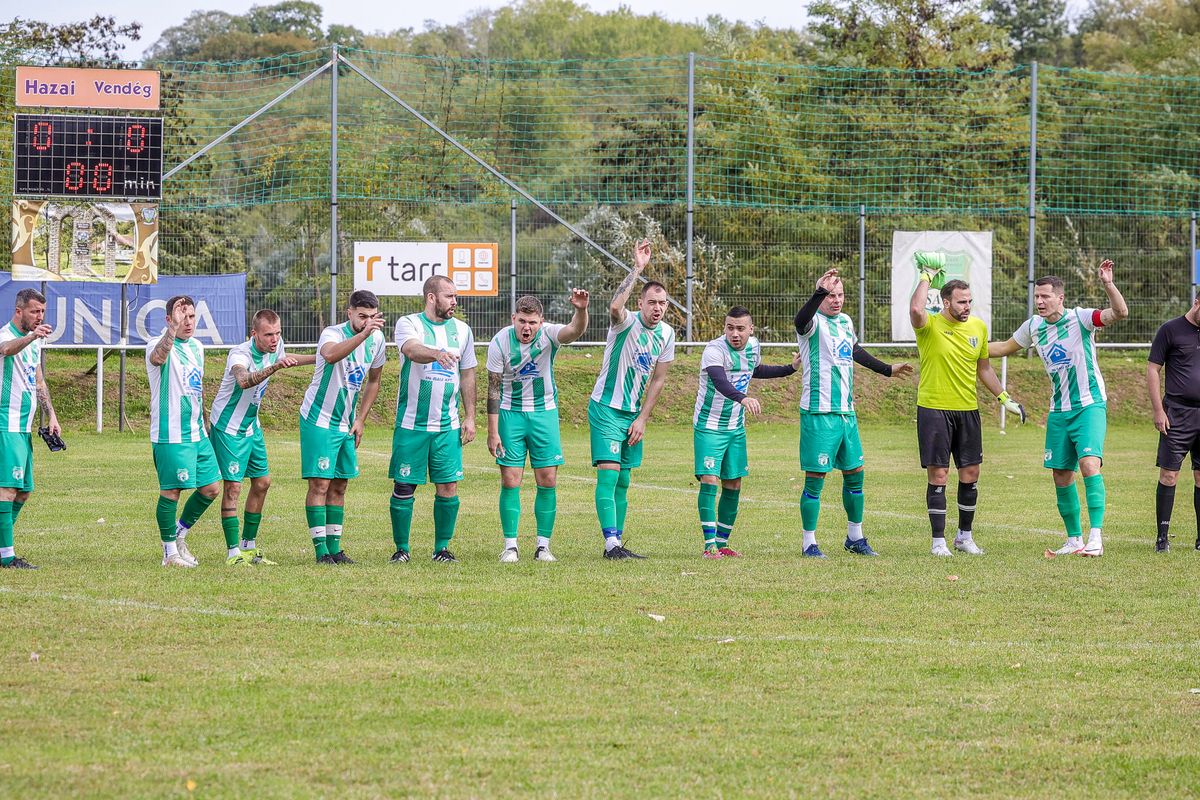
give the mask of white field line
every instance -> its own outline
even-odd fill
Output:
[[[363,619],[347,616],[310,615],[291,613],[272,614],[216,607],[182,606],[125,598],[109,598],[78,594],[65,594],[0,586],[0,595],[83,605],[97,609],[112,608],[158,614],[178,614],[252,621],[262,623],[289,623],[305,625],[335,625],[411,632],[411,622]],[[868,646],[939,647],[967,647],[985,649],[1047,650],[1064,655],[1064,642],[1050,637],[1040,641],[838,635],[834,633],[767,635],[738,633],[715,635],[696,635],[673,631],[670,626],[656,625],[636,632],[651,641],[665,639],[714,643],[739,642],[769,643],[773,642],[828,643],[832,641]],[[609,627],[559,626],[513,626],[477,623],[422,622],[421,628],[460,632],[540,636],[549,634],[561,636],[631,638],[629,629],[615,630]],[[1120,651],[1191,651],[1200,649],[1200,640],[1163,642],[1090,640],[1078,643],[1081,648]],[[631,612],[631,617],[642,618],[641,612]]]

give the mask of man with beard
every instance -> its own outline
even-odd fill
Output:
[[[476,367],[473,333],[467,324],[454,318],[458,296],[453,282],[445,276],[435,275],[424,281],[425,310],[398,319],[395,329],[395,340],[400,353],[400,371],[396,418],[389,474],[395,484],[389,506],[395,551],[390,562],[399,563],[410,561],[410,534],[416,487],[430,481],[435,484],[433,561],[452,564],[458,560],[448,548],[454,535],[460,503],[456,488],[463,475],[462,447],[475,439]],[[461,392],[465,412],[460,420],[458,404]]]

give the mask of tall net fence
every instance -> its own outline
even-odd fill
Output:
[[[863,70],[683,57],[559,62],[466,61],[346,49],[335,68],[327,49],[246,63],[162,63],[166,169],[173,168],[285,93],[286,97],[164,181],[160,262],[166,275],[247,271],[249,309],[264,305],[282,310],[289,340],[311,342],[348,291],[351,245],[360,240],[496,241],[501,245],[499,296],[464,300],[462,310],[482,340],[507,323],[513,293],[543,296],[551,316],[565,316],[567,288],[581,285],[598,295],[588,339],[604,338],[604,304],[624,273],[372,85],[355,66],[594,240],[623,258],[642,235],[655,239],[654,272],[682,305],[690,290],[693,339],[716,336],[728,305],[751,307],[764,340],[790,341],[790,319],[821,271],[835,265],[847,278],[847,312],[861,320],[864,341],[889,341],[891,234],[897,230],[989,230],[993,232],[993,327],[997,336],[1011,332],[1026,315],[1031,149],[1036,136],[1034,271],[1064,276],[1073,303],[1103,302],[1093,268],[1106,256],[1115,259],[1134,317],[1109,339],[1144,343],[1162,319],[1185,309],[1191,292],[1194,213],[1200,206],[1200,80],[1023,67],[1003,72]],[[332,73],[337,68],[339,281],[331,299]],[[0,119],[0,148],[12,152],[12,117]],[[14,69],[0,69],[0,98],[12,98]],[[389,314],[417,307],[413,299],[388,298]],[[670,319],[683,332],[688,318],[675,309]],[[3,161],[0,181],[11,181],[11,162]],[[695,208],[688,242],[688,197]]]

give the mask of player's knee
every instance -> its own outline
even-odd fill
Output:
[[[722,481],[723,488],[733,491],[740,491],[742,483],[741,477],[736,479]]]
[[[219,483],[215,482],[199,488],[198,490],[201,495],[209,499],[215,499],[220,492],[220,488]]]
[[[14,501],[18,503],[24,503],[28,501],[32,493],[33,492],[19,491],[14,494]],[[1200,485],[1200,477],[1198,477],[1198,485]]]
[[[406,500],[413,499],[417,485],[412,484],[395,482],[393,490],[393,497],[400,500]]]
[[[1161,469],[1160,472],[1159,481],[1163,486],[1173,487],[1177,484],[1178,472]],[[1200,474],[1197,477],[1197,485],[1200,485]]]
[[[700,483],[704,484],[715,485],[718,483],[718,478],[714,475],[702,475],[698,476]]]
[[[631,480],[631,469],[623,469],[619,472],[617,484],[618,488],[626,489],[630,486]]]
[[[272,483],[269,475],[253,478],[251,481],[252,488],[257,492],[264,493],[270,488]]]
[[[223,497],[228,500],[232,500],[236,501],[240,496],[241,486],[241,482],[228,481],[224,483],[223,492]]]
[[[449,498],[457,496],[457,482],[450,483],[435,484],[435,492],[438,497]]]

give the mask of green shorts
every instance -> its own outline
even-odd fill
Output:
[[[745,430],[743,426],[733,430],[714,430],[694,428],[693,440],[694,444],[694,472],[695,476],[716,475],[722,480],[733,480],[748,475],[748,459]]]
[[[244,479],[261,477],[269,474],[269,470],[264,436],[257,424],[246,436],[233,436],[215,429],[209,432],[213,449],[223,480],[231,482],[240,482]]]
[[[27,432],[0,432],[0,487],[15,489],[19,492],[32,492],[34,488],[33,478],[32,435]]]
[[[833,469],[844,471],[853,470],[863,466],[864,458],[855,414],[800,412],[800,460],[803,471],[825,473]]]
[[[207,437],[197,442],[173,443],[152,443],[153,459],[159,482],[160,490],[189,489],[206,486],[221,480],[221,475],[211,443]]]
[[[527,459],[534,469],[564,464],[561,445],[559,413],[557,409],[538,411],[519,411],[502,409],[499,413],[498,429],[504,454],[495,460],[499,466],[524,467]]]
[[[592,466],[605,462],[619,463],[622,469],[632,469],[641,466],[644,439],[633,445],[628,444],[628,430],[637,417],[638,413],[621,411],[589,399],[588,412]]]
[[[300,425],[301,464],[303,478],[350,479],[358,477],[359,473],[354,437],[349,433],[337,429],[319,427],[301,418]]]
[[[1097,457],[1102,460],[1107,423],[1106,404],[1096,403],[1076,410],[1052,412],[1048,413],[1045,440],[1044,467],[1051,469],[1075,470],[1081,457]]]
[[[406,429],[396,426],[394,430],[392,452],[389,468],[389,475],[396,483],[422,485],[429,480],[436,484],[458,483],[463,477],[462,450],[460,430],[454,429],[434,432]]]

